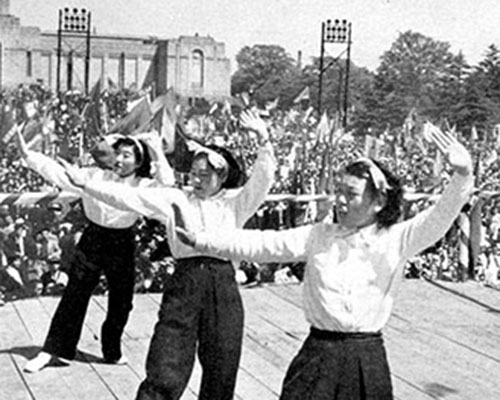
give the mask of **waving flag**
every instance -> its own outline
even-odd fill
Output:
[[[268,111],[270,111],[276,108],[277,108],[279,102],[279,98],[278,96],[275,100],[268,102],[265,105],[265,109]]]
[[[326,141],[329,136],[330,131],[331,129],[331,125],[327,115],[324,111],[317,126],[316,131],[316,145],[326,142]]]
[[[310,90],[309,86],[306,86],[293,101],[294,104],[298,104],[302,102],[303,101],[309,101],[310,99]]]
[[[473,125],[471,129],[470,140],[473,141],[477,141],[478,139],[478,134],[477,129],[475,125]]]
[[[89,103],[85,107],[82,113],[82,118],[86,121],[87,127],[87,133],[94,137],[102,136],[101,135],[108,130],[107,117],[107,113],[105,103],[101,100],[102,88],[102,80],[99,78],[89,93]]]
[[[494,128],[495,142],[495,148],[498,149],[500,148],[500,124],[496,124]]]
[[[5,103],[2,107],[0,111],[0,139],[4,144],[8,143],[15,133],[15,130],[11,130],[16,126],[15,113],[14,109],[10,103]]]
[[[159,132],[163,143],[165,153],[168,154],[173,153],[175,148],[176,126],[177,122],[176,101],[174,90],[168,89],[167,93],[155,99],[153,103],[153,112],[156,113],[158,109],[161,113],[160,126]]]
[[[109,131],[111,133],[121,133],[125,135],[133,134],[138,131],[144,130],[151,121],[153,114],[151,110],[150,104],[148,96],[143,96],[140,100],[136,102],[127,115],[112,126]]]

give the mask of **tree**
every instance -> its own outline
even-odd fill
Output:
[[[457,115],[457,119],[459,126],[466,130],[470,130],[473,125],[485,131],[491,130],[495,124],[500,123],[500,52],[495,45],[491,45],[488,50],[484,58],[469,76],[465,83],[465,87],[464,94],[458,108]]]
[[[466,66],[462,55],[455,55],[450,52],[450,45],[411,31],[400,34],[389,50],[384,53],[381,58],[381,63],[377,70],[369,98],[369,102],[364,103],[364,111],[369,113],[375,119],[368,121],[365,114],[364,118],[357,116],[353,117],[355,123],[363,119],[363,125],[371,123],[371,127],[376,131],[383,132],[389,127],[401,127],[410,110],[416,109],[419,115],[425,116],[431,119],[439,119],[444,111],[449,112],[453,95],[460,92]],[[450,82],[454,82],[457,85],[450,88]]]
[[[289,90],[290,83],[296,81],[300,74],[300,70],[295,66],[295,61],[281,46],[275,45],[255,45],[251,47],[246,46],[240,50],[236,57],[238,68],[232,77],[231,84],[231,94],[236,95],[243,92],[247,92],[251,94],[253,99],[262,105],[267,101],[271,101],[284,94]]]

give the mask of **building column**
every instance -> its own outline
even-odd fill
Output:
[[[107,69],[107,65],[108,59],[109,58],[107,53],[103,55],[101,61],[101,69],[102,89],[108,89]]]
[[[135,83],[138,90],[141,88],[141,84],[139,81],[139,75],[140,57],[138,54],[135,58]]]
[[[3,84],[3,58],[4,60],[3,53],[3,46],[1,41],[0,44],[0,88],[2,88]]]
[[[55,91],[55,86],[53,86],[53,69],[52,71],[53,65],[53,53],[50,53],[47,57],[48,62],[47,69],[48,67],[47,76],[47,85],[50,89],[54,89]]]
[[[10,15],[10,0],[0,0],[0,15]]]

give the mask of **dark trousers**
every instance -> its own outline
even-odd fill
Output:
[[[229,400],[233,398],[242,345],[243,323],[243,309],[241,297],[235,280],[233,266],[228,262],[206,257],[197,257],[179,260],[174,273],[166,284],[159,315],[159,319],[155,327],[146,362],[146,378],[140,385],[137,396],[137,400],[172,400],[179,399],[187,386],[195,360],[196,348],[202,369],[202,376],[199,400]]]
[[[292,361],[284,380],[280,400],[393,400],[390,372],[382,337],[380,333],[347,333],[323,331],[312,328],[310,333],[299,352]]]
[[[108,305],[107,314],[101,330],[101,344],[104,358],[109,361],[117,361],[121,356],[121,337],[132,307],[135,271],[134,270],[134,238],[132,229],[110,229],[91,224],[85,230],[78,244],[69,272],[69,281],[53,317],[43,350],[62,358],[74,359],[78,342],[80,338],[85,316],[92,293],[99,282],[102,272],[106,276],[108,287]]]

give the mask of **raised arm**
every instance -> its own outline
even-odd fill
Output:
[[[440,198],[434,206],[401,225],[404,229],[404,254],[411,256],[425,249],[443,237],[471,196],[473,189],[472,161],[468,151],[450,133],[444,133],[432,125],[426,125],[426,134],[436,145],[438,150],[442,152],[453,170],[452,178]]]
[[[153,176],[155,182],[162,186],[171,186],[175,185],[175,177],[174,172],[167,159],[163,151],[161,139],[158,133],[154,131],[143,133],[138,135],[138,139],[142,140],[147,146],[153,165],[155,166]]]
[[[240,227],[255,213],[263,202],[271,187],[274,180],[276,167],[276,161],[273,148],[269,140],[269,135],[265,121],[252,112],[248,111],[243,113],[240,118],[243,127],[249,130],[257,133],[260,145],[258,156],[254,164],[252,174],[247,182],[234,199],[234,205],[238,210],[238,217],[237,226]]]
[[[60,188],[76,194],[81,195],[82,191],[73,185],[66,174],[65,168],[58,163],[57,161],[38,152],[28,150],[27,146],[22,134],[19,130],[16,134],[16,140],[20,155],[25,161],[29,168],[40,174],[44,178],[48,181],[54,184]],[[89,172],[84,169],[80,169],[80,174],[87,175]]]

